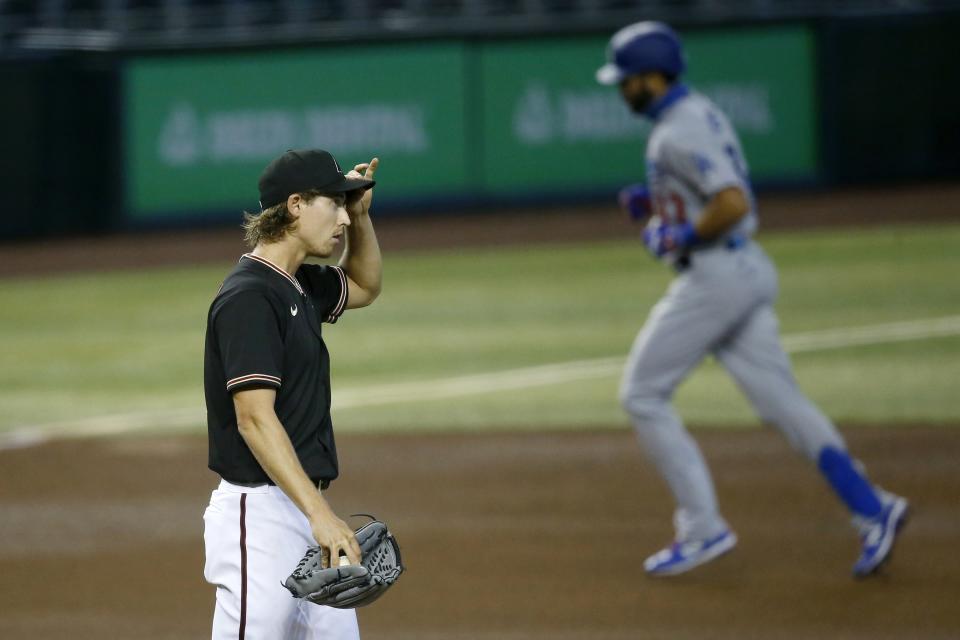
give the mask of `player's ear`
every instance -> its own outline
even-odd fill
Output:
[[[286,204],[288,211],[295,217],[299,217],[299,208],[304,204],[304,200],[300,194],[295,193],[288,196]]]

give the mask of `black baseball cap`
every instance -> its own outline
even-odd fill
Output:
[[[289,150],[271,162],[264,170],[259,179],[260,205],[262,210],[275,206],[285,201],[291,194],[314,190],[326,193],[342,193],[372,188],[376,182],[371,179],[345,176],[334,157],[327,151],[316,149],[314,150]]]

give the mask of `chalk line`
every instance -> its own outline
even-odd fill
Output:
[[[430,401],[547,386],[569,382],[596,379],[619,375],[625,360],[624,355],[562,362],[483,373],[407,382],[348,387],[334,391],[333,411],[405,403]],[[0,434],[0,450],[32,446],[53,438],[105,436],[117,435],[153,429],[157,430],[187,428],[204,424],[203,408],[177,408],[96,416],[17,427]],[[943,317],[797,333],[783,337],[783,347],[789,353],[799,353],[960,335],[960,316]]]

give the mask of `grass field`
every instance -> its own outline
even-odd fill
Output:
[[[623,357],[649,309],[668,283],[671,274],[648,258],[636,241],[621,241],[574,245],[502,247],[441,252],[400,252],[386,255],[384,294],[372,308],[351,312],[325,333],[333,358],[334,396],[362,399],[334,409],[337,428],[347,430],[548,427],[552,428],[613,427],[627,424],[615,400],[618,375],[615,365],[589,379],[427,400],[403,399],[365,407],[362,400],[368,386],[432,380],[589,359]],[[206,310],[230,264],[198,268],[172,268],[0,281],[0,431],[92,416],[128,413],[144,414],[161,428],[173,410],[182,429],[203,429],[202,358]],[[929,226],[764,235],[761,241],[780,267],[781,297],[778,308],[784,335],[960,315],[960,294],[955,279],[960,226]],[[796,353],[793,360],[801,385],[826,412],[844,423],[957,422],[960,418],[955,382],[960,378],[960,335]],[[754,423],[746,404],[716,364],[707,363],[679,390],[678,406],[692,424],[711,426]]]

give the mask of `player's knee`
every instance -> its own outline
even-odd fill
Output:
[[[636,421],[645,421],[650,420],[662,413],[667,400],[653,390],[644,386],[622,385],[619,394],[620,403],[624,410]]]

